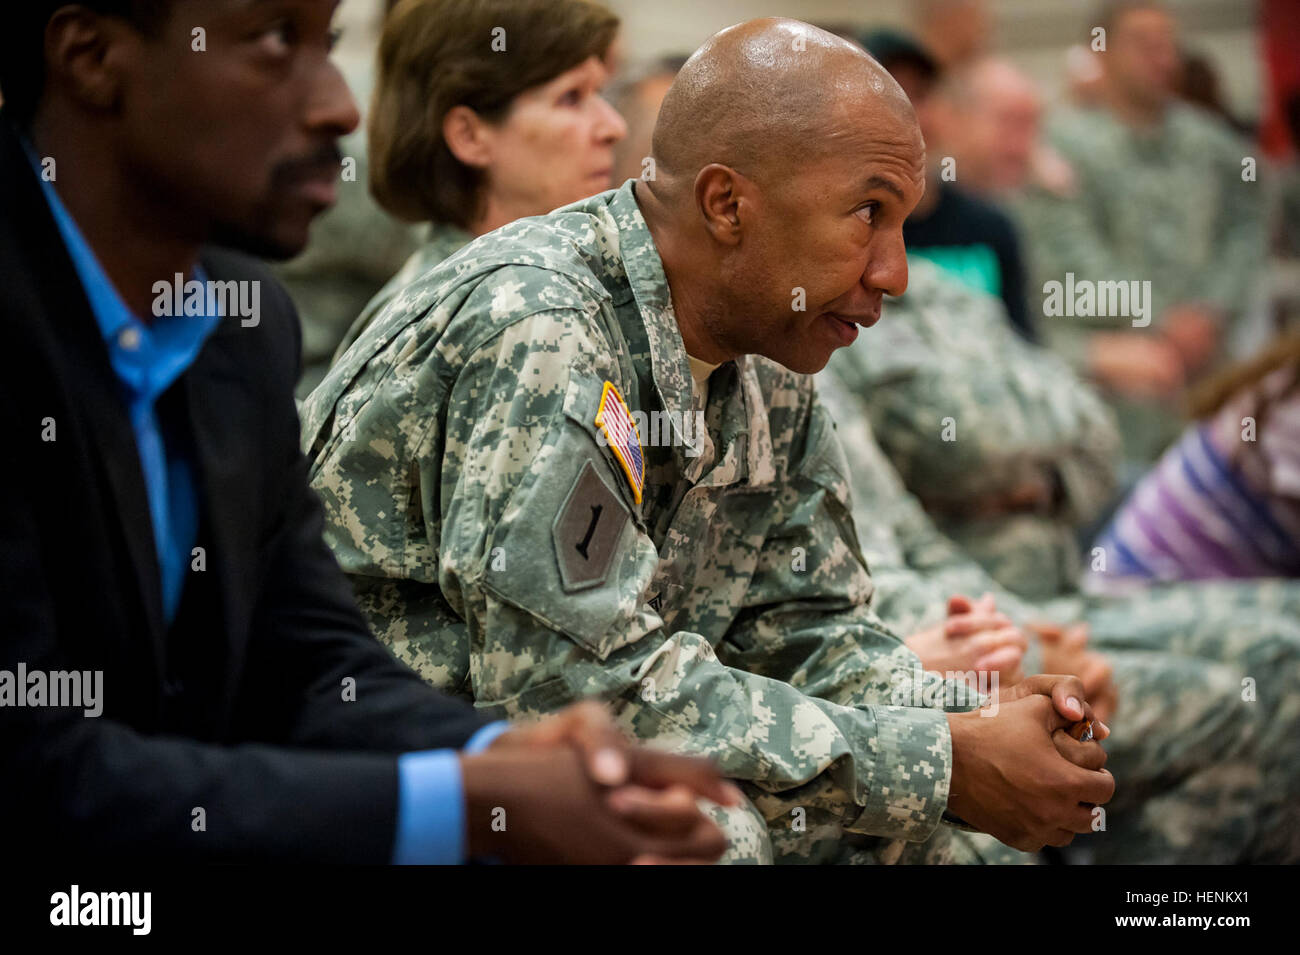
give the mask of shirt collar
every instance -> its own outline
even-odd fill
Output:
[[[42,173],[42,166],[31,144],[24,139],[23,145],[84,291],[102,338],[109,350],[110,361],[119,379],[132,391],[160,393],[193,362],[206,338],[218,325],[222,317],[219,313],[198,316],[170,315],[156,317],[152,325],[143,322],[123,300],[52,184]],[[207,276],[196,263],[193,279],[206,284]]]
[[[61,237],[82,285],[103,338],[111,345],[127,327],[138,320],[118,294],[52,184],[42,173],[42,167],[31,145],[25,139],[23,144]]]

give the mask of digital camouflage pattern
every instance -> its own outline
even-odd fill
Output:
[[[1121,704],[1110,724],[1113,735],[1104,743],[1118,788],[1106,808],[1106,830],[1076,839],[1069,852],[1074,859],[1111,863],[1300,861],[1300,763],[1295,758],[1300,712],[1300,585],[1284,581],[1166,585],[1124,597],[1073,596],[1035,604],[1007,592],[934,525],[876,443],[865,405],[872,401],[849,392],[828,372],[817,379],[821,398],[838,424],[853,480],[854,512],[875,587],[872,606],[893,630],[906,635],[943,620],[949,595],[994,593],[998,607],[1017,623],[1086,621],[1093,646],[1111,660]],[[1026,673],[1040,672],[1040,659],[1031,652],[1024,661]]]
[[[428,232],[424,241],[410,256],[402,266],[365,305],[342,337],[334,356],[334,361],[338,360],[401,290],[414,282],[425,273],[449,257],[474,238],[468,232],[454,225],[442,223],[433,223],[428,226]]]
[[[1081,570],[1077,530],[1097,517],[1116,492],[1119,440],[1113,416],[1098,395],[1048,350],[1023,340],[1013,331],[1000,300],[952,281],[929,262],[911,261],[908,292],[887,302],[880,321],[857,347],[837,350],[827,368],[850,393],[869,397],[864,405],[880,444],[911,492],[921,499],[942,530],[1008,588],[1031,598],[1043,599],[1073,588]],[[1027,504],[1013,501],[1018,488],[1036,489],[1037,499]]]
[[[1243,178],[1243,159],[1258,160],[1259,152],[1218,119],[1192,106],[1175,103],[1168,108],[1162,124],[1152,130],[1138,130],[1120,121],[1107,109],[1064,109],[1049,116],[1043,135],[1073,168],[1072,186],[1054,191],[1036,185],[1019,197],[1014,210],[1025,232],[1030,278],[1030,306],[1049,345],[1084,371],[1090,333],[1101,330],[1150,335],[1160,330],[1162,312],[1175,303],[1204,303],[1216,307],[1232,323],[1250,304],[1267,254],[1265,187],[1255,178]],[[1048,317],[1041,312],[1043,283],[1065,281],[1066,273],[1091,281],[1149,281],[1153,300],[1150,325],[1134,328],[1131,317]],[[1165,402],[1114,398],[1113,404],[1120,417],[1126,457],[1136,463],[1150,463],[1178,433],[1177,408]]]
[[[938,826],[948,798],[952,746],[942,705],[969,693],[954,682],[929,699],[915,657],[866,605],[873,589],[854,533],[843,453],[809,379],[753,356],[720,366],[711,379],[703,432],[693,427],[696,396],[662,266],[629,180],[623,187],[483,236],[401,291],[338,362],[304,407],[304,444],[327,516],[326,537],[342,564],[377,635],[430,682],[505,717],[537,716],[587,696],[606,700],[622,727],[641,740],[714,758],[726,775],[744,781],[751,800],[733,858],[818,861],[865,855],[873,861],[979,860],[978,841]],[[641,500],[594,419],[608,382],[643,420],[644,492]],[[754,836],[755,810],[767,828],[768,843]],[[876,838],[849,846],[845,833]]]

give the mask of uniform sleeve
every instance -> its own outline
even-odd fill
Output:
[[[890,635],[867,624],[853,606],[854,595],[825,582],[779,583],[778,555],[788,543],[809,547],[808,564],[821,557],[837,562],[853,559],[843,535],[845,517],[808,476],[814,459],[789,492],[800,499],[763,562],[749,606],[728,637],[725,653],[752,665],[754,672],[724,663],[701,633],[668,630],[649,600],[659,558],[619,462],[592,427],[606,380],[628,393],[612,349],[582,316],[556,309],[523,319],[475,350],[452,386],[444,448],[419,453],[429,507],[441,507],[438,583],[450,604],[468,623],[470,676],[475,700],[511,716],[545,712],[589,695],[604,699],[634,736],[714,758],[726,774],[770,793],[805,795],[850,831],[893,838],[924,840],[936,826],[946,804],[951,767],[950,738],[941,709],[887,704],[884,689],[897,693],[923,678],[910,667],[915,658]],[[788,627],[788,649],[779,660],[764,651],[777,627]]]
[[[863,406],[830,371],[818,379],[818,393],[834,417],[851,478],[853,513],[874,587],[871,607],[888,626],[905,636],[945,619],[947,598],[958,593],[974,597],[991,592],[999,609],[1018,623],[1036,620],[1045,615],[1007,590],[937,528],[915,497],[908,491],[877,443]],[[1030,645],[1034,658],[1025,664],[1038,669],[1036,644]]]
[[[926,504],[960,511],[985,497],[999,498],[1030,479],[1041,479],[1060,489],[1052,513],[1072,526],[1087,522],[1112,498],[1120,437],[1113,416],[1099,396],[1047,350],[1023,341],[1012,331],[997,299],[945,287],[943,298],[891,312],[873,332],[873,348],[849,350],[831,363],[850,389],[871,399],[863,402],[878,439],[906,483]]]
[[[1241,314],[1253,297],[1253,290],[1267,255],[1266,205],[1265,199],[1267,184],[1258,178],[1243,179],[1243,160],[1252,150],[1245,141],[1225,131],[1215,130],[1213,149],[1216,155],[1214,170],[1220,198],[1217,221],[1212,233],[1215,238],[1213,257],[1214,267],[1199,270],[1186,297],[1190,300],[1208,302],[1230,317]]]

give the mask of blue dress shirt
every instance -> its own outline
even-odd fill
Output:
[[[156,401],[194,362],[207,338],[222,320],[220,313],[195,315],[158,315],[148,323],[141,321],[122,300],[51,183],[42,176],[40,163],[29,145],[29,158],[97,322],[132,425],[147,491],[161,582],[164,618],[168,625],[174,620],[192,555],[199,519],[199,506],[191,463],[164,442],[155,411]],[[398,760],[399,798],[393,858],[394,863],[455,864],[465,860],[465,813],[462,781],[456,753],[450,749],[403,754]],[[466,752],[480,752],[509,726],[502,721],[483,727],[466,743]],[[208,278],[196,264],[193,279],[205,284]]]
[[[155,411],[156,401],[194,361],[206,339],[221,321],[221,315],[159,315],[150,323],[141,322],[121,298],[50,182],[38,173],[38,177],[65,246],[84,289],[106,347],[133,428],[146,488],[160,573],[164,620],[170,625],[177,611],[197,532],[199,510],[192,470],[187,460],[164,446]],[[203,283],[207,279],[196,266],[194,278]]]
[[[404,754],[399,759],[399,812],[393,860],[395,864],[456,864],[465,859],[465,816],[462,780],[457,755],[448,749]],[[509,728],[507,722],[495,722],[479,729],[465,745],[464,751],[472,754],[487,748],[500,734]]]

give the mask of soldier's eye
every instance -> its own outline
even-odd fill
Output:
[[[880,202],[873,201],[865,204],[856,210],[856,214],[860,216],[867,224],[872,225],[874,224],[875,217],[880,207]]]

